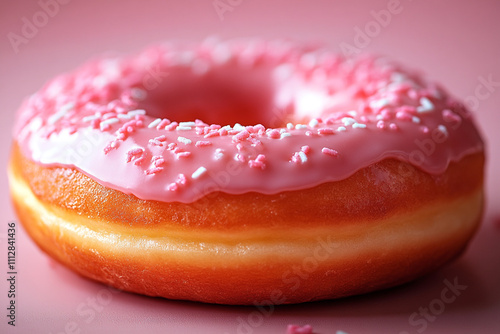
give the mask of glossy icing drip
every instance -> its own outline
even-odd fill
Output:
[[[444,173],[450,161],[457,161],[466,155],[483,150],[483,143],[469,112],[436,84],[426,82],[422,77],[382,58],[368,57],[345,59],[324,50],[298,46],[282,41],[252,41],[216,42],[208,40],[199,45],[168,44],[151,48],[134,57],[98,59],[85,65],[76,71],[56,77],[24,103],[19,112],[14,135],[26,156],[41,164],[76,168],[103,185],[147,200],[191,202],[217,191],[238,194],[252,191],[269,194],[312,187],[325,182],[340,180],[373,163],[389,157],[404,160],[432,174]]]

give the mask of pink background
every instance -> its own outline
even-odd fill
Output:
[[[301,41],[319,41],[338,51],[342,42],[354,45],[355,27],[363,28],[375,19],[370,12],[387,9],[388,1],[226,0],[236,5],[220,19],[210,0],[156,1],[88,1],[74,0],[60,6],[46,22],[15,51],[8,39],[8,33],[21,34],[24,17],[31,21],[42,9],[37,1],[1,1],[0,8],[0,76],[1,126],[0,203],[2,211],[0,234],[0,267],[2,271],[0,287],[0,333],[25,333],[284,333],[287,323],[311,324],[317,333],[420,333],[500,333],[500,176],[499,124],[500,86],[493,86],[488,97],[477,100],[476,115],[488,145],[487,190],[488,200],[483,225],[463,257],[437,272],[411,284],[386,291],[339,300],[279,307],[262,316],[254,307],[227,307],[149,298],[126,293],[110,293],[106,287],[83,279],[50,260],[34,246],[20,227],[17,232],[17,327],[7,326],[7,245],[6,241],[7,223],[16,219],[10,206],[5,168],[9,153],[10,131],[15,111],[24,97],[36,91],[45,81],[59,73],[73,68],[89,58],[109,50],[132,52],[157,41],[172,39],[187,39],[198,41],[211,34],[227,37],[286,37]],[[480,77],[500,83],[500,1],[434,1],[400,0],[401,13],[391,16],[391,21],[363,46],[362,51],[385,54],[427,73],[457,96],[473,100]],[[468,287],[440,313],[423,325],[412,326],[408,318],[421,307],[435,306],[447,281],[455,280]]]

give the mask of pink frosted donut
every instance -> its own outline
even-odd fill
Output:
[[[454,258],[463,250],[480,221],[483,199],[483,143],[469,112],[437,85],[381,57],[345,59],[326,50],[277,41],[241,41],[221,42],[208,40],[198,45],[175,43],[152,47],[133,57],[111,57],[95,60],[72,72],[53,79],[21,106],[16,124],[9,173],[12,198],[21,221],[32,238],[45,252],[80,274],[124,290],[169,298],[233,304],[290,303],[352,295],[399,284],[421,276]]]

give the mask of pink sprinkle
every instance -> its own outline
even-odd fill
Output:
[[[172,191],[177,191],[179,187],[180,186],[176,183],[171,183],[167,186],[167,190]]]
[[[168,124],[170,125],[165,126],[165,130],[170,131],[171,131],[175,130],[178,125],[178,123],[177,122],[173,122],[173,123]]]
[[[105,155],[109,153],[111,150],[116,149],[119,147],[120,141],[115,140],[111,142],[104,148],[104,151]]]
[[[317,130],[317,132],[319,135],[323,135],[334,134],[334,130],[330,128],[321,128]]]
[[[248,165],[252,168],[259,168],[263,170],[264,170],[266,166],[264,162],[253,160],[249,160]]]
[[[243,155],[238,153],[238,154],[235,155],[235,159],[236,161],[245,162],[245,159]]]
[[[309,146],[306,145],[301,147],[301,151],[305,153],[306,154],[308,154],[310,151],[311,150]]]
[[[150,168],[145,171],[145,174],[148,175],[155,174],[161,172],[163,169],[163,167],[152,167],[154,168]]]
[[[377,128],[382,129],[386,128],[386,125],[384,121],[383,120],[379,120],[377,123]]]
[[[323,148],[322,149],[322,153],[333,157],[337,157],[338,155],[338,151],[325,147]]]
[[[287,334],[313,334],[313,330],[311,325],[299,326],[300,325],[289,324],[287,327]]]
[[[203,147],[212,145],[212,142],[208,141],[197,141],[195,144],[196,147]]]
[[[167,139],[168,138],[164,135],[160,135],[160,136],[154,138],[154,140],[161,142],[165,142]]]
[[[460,116],[459,116],[450,110],[449,109],[445,109],[442,113],[443,119],[447,122],[461,123],[461,119]]]
[[[398,128],[398,126],[394,123],[390,123],[389,126],[390,129],[393,130],[397,130]]]
[[[423,132],[425,134],[429,133],[430,130],[429,129],[427,126],[421,126],[420,128],[421,132]]]
[[[313,132],[308,130],[308,131],[305,132],[305,135],[308,136],[312,136],[313,134]]]
[[[226,128],[222,128],[218,130],[218,132],[220,136],[224,136],[228,135],[228,130]]]
[[[187,183],[187,179],[185,175],[183,174],[179,174],[177,178],[176,183],[180,185],[185,185]]]
[[[273,129],[269,131],[268,130],[267,135],[268,137],[274,139],[278,139],[282,136],[281,135],[278,129]]]
[[[411,121],[413,117],[411,114],[404,111],[398,111],[396,114],[396,118],[400,120],[409,121]]]
[[[134,165],[138,165],[137,166],[142,164],[145,160],[144,156],[142,156],[140,157],[135,159],[134,161]]]
[[[157,130],[161,130],[165,128],[165,127],[171,123],[170,120],[166,119],[162,119],[159,124],[158,124],[156,128]]]
[[[233,142],[240,142],[246,139],[250,136],[250,133],[246,130],[244,130],[240,132],[239,133],[232,137]]]
[[[153,165],[154,163],[155,167],[159,167],[164,165],[165,161],[163,158],[158,158],[153,160]]]
[[[257,161],[264,162],[266,161],[266,159],[265,155],[261,154],[259,154],[256,158],[255,160]]]
[[[241,143],[237,143],[236,146],[236,147],[238,151],[242,151],[243,149],[243,145]]]
[[[219,136],[219,132],[216,130],[214,130],[210,132],[205,135],[204,138],[209,138],[217,136]]]
[[[167,149],[169,150],[173,150],[177,147],[177,143],[170,143],[167,145]]]

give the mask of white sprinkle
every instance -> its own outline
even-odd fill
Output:
[[[292,129],[294,128],[294,125],[291,123],[287,123],[287,129],[291,130]]]
[[[348,126],[353,124],[357,122],[352,118],[348,117],[343,117],[345,118],[341,118],[343,119],[341,120],[344,125],[344,126]]]
[[[291,134],[286,132],[282,133],[281,132],[280,139],[284,139],[283,138],[291,136]]]
[[[317,119],[313,119],[309,122],[309,126],[313,128],[317,126],[319,123]]]
[[[383,99],[371,101],[369,104],[371,108],[378,109],[386,106],[390,104],[390,102],[388,99],[382,98]]]
[[[296,124],[295,127],[295,129],[299,130],[302,129],[306,129],[307,127],[306,125],[300,124]]]
[[[180,122],[179,125],[181,127],[195,127],[196,125],[196,123],[192,121],[188,121],[190,122]]]
[[[74,104],[73,101],[62,106],[56,113],[49,117],[48,122],[48,124],[53,124],[65,116],[68,112],[74,108]]]
[[[37,117],[38,118],[34,118],[30,123],[29,127],[32,132],[39,130],[42,126],[43,124],[43,120],[42,122],[41,118]]]
[[[180,136],[177,139],[177,141],[182,143],[186,145],[188,145],[192,143],[192,141],[190,139]]]
[[[421,122],[420,118],[416,117],[418,116],[413,116],[412,118],[412,122],[418,124]]]
[[[111,118],[106,120],[105,120],[100,123],[100,126],[101,130],[105,130],[103,129],[108,125],[114,124],[120,121],[119,120],[118,118]]]
[[[176,129],[178,131],[187,131],[193,129],[189,126],[177,126]]]
[[[98,117],[102,117],[99,115],[91,115],[87,116],[83,118],[82,119],[83,122],[87,122],[100,118]]]
[[[422,104],[418,107],[417,108],[417,112],[422,113],[429,112],[434,110],[434,106],[432,102],[427,98],[425,97],[421,97],[420,100],[420,104]]]
[[[127,114],[119,114],[116,116],[120,119],[130,119],[133,117]]]
[[[301,163],[303,163],[307,162],[308,159],[305,153],[301,151],[299,151],[298,154],[301,160]]]
[[[161,118],[157,118],[148,125],[148,128],[153,128],[157,126],[161,121]]]
[[[376,120],[383,120],[384,118],[384,116],[380,114],[379,114],[377,115],[376,116]]]
[[[227,62],[227,61],[231,59],[232,55],[230,48],[226,46],[223,44],[219,44],[213,49],[212,54],[212,56],[214,61],[219,64],[223,64]]]
[[[232,129],[232,127],[230,125],[226,125],[221,128],[222,129],[226,129],[224,130],[231,131]]]
[[[245,127],[244,127],[238,123],[237,123],[233,126],[233,130],[240,131],[246,130],[245,129]]]
[[[214,157],[216,160],[220,160],[224,155],[224,151],[222,149],[218,148],[215,152]]]
[[[134,98],[136,100],[143,100],[147,97],[147,93],[145,90],[138,88],[135,87],[131,89],[131,93],[130,93],[133,99]]]
[[[341,126],[337,128],[338,133],[339,132],[346,131],[346,128],[342,126]]]
[[[129,116],[144,115],[146,114],[146,111],[142,109],[137,109],[135,110],[130,111],[127,113]]]
[[[355,117],[358,115],[357,111],[353,110],[349,111],[347,113],[352,116]]]
[[[397,72],[393,72],[391,75],[391,81],[395,83],[399,83],[404,81],[406,80],[406,76],[404,74]]]
[[[206,172],[208,170],[204,167],[202,166],[200,167],[191,175],[192,179],[196,179],[198,178]]]
[[[439,131],[441,131],[446,137],[448,136],[448,132],[447,128],[443,125],[439,125],[438,127]]]
[[[366,128],[366,124],[358,123],[356,123],[352,125],[352,128]]]

